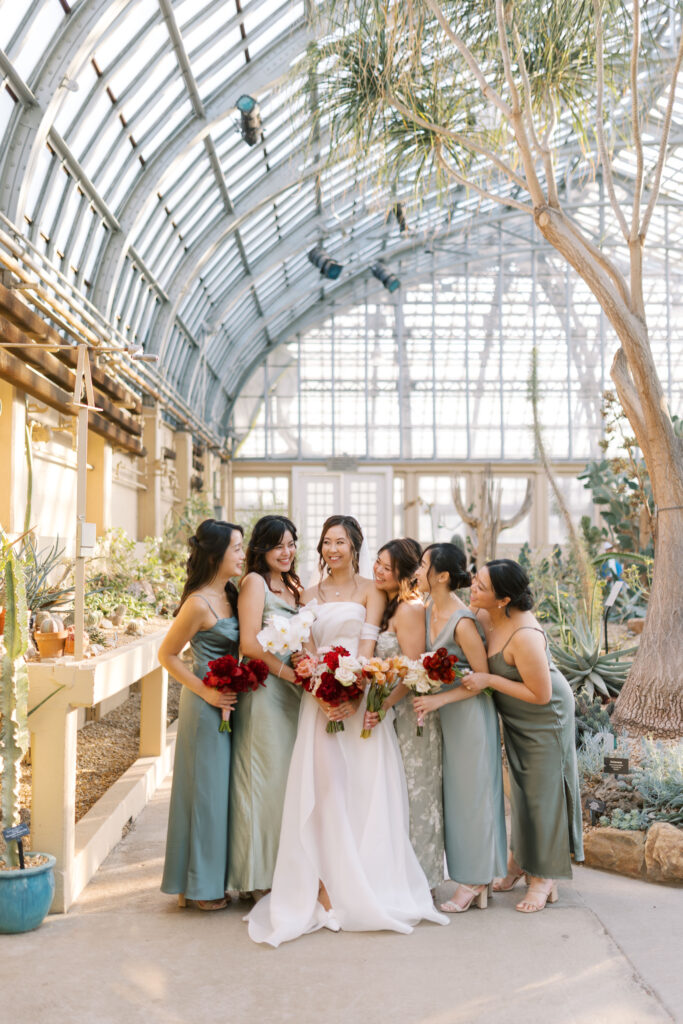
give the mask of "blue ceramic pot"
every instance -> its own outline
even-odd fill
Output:
[[[48,912],[53,899],[55,887],[54,876],[55,856],[44,854],[48,858],[47,862],[38,866],[15,871],[0,870],[0,933],[19,933],[33,930],[39,926]],[[33,850],[30,855],[35,855]]]

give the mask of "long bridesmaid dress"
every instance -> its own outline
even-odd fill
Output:
[[[533,876],[556,879],[571,878],[571,852],[577,862],[584,859],[580,792],[574,734],[574,699],[570,686],[547,654],[553,693],[547,705],[535,705],[495,691],[494,700],[501,717],[510,778],[511,828],[511,851],[519,867]],[[523,681],[516,668],[506,663],[503,656],[504,648],[487,659],[490,673],[519,682]]]
[[[170,894],[183,894],[191,900],[209,900],[221,898],[226,889],[227,875],[229,788],[231,744],[230,733],[219,731],[221,712],[183,685],[181,693],[164,868],[160,890]],[[199,631],[190,642],[194,674],[202,680],[206,674],[209,661],[228,654],[238,656],[239,627],[237,617],[218,618],[210,629]]]
[[[302,689],[272,673],[267,676],[264,687],[240,696],[233,716],[232,761],[230,779],[229,849],[228,860],[228,889],[232,891],[253,891],[271,888],[277,854],[288,771],[296,737]],[[263,624],[273,615],[288,616],[296,614],[298,610],[270,591],[264,579],[265,597]],[[289,665],[289,656],[282,661]]]
[[[437,715],[426,715],[422,737],[416,736],[417,720],[412,704],[412,697],[408,695],[394,707],[395,716],[394,723],[403,762],[408,791],[410,840],[431,889],[436,888],[444,879],[444,825],[442,791],[442,748],[441,725]],[[387,658],[402,654],[395,632],[385,631],[378,636],[375,653],[378,657]]]
[[[497,713],[490,694],[482,693],[463,701],[446,704],[439,709],[443,738],[443,794],[446,858],[450,879],[470,885],[484,884],[505,873],[507,852],[500,735]],[[443,646],[458,658],[460,665],[467,664],[467,658],[454,637],[458,622],[465,618],[473,619],[480,634],[482,629],[473,612],[459,608],[446,624],[431,646],[433,650]],[[430,608],[427,608],[427,637],[430,637]],[[463,685],[458,680],[453,686]]]

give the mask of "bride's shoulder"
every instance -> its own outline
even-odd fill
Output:
[[[302,605],[306,605],[319,598],[318,586],[314,585],[303,590],[300,594],[300,602]]]

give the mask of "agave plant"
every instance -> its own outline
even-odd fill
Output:
[[[605,697],[618,695],[628,675],[632,662],[623,658],[635,651],[635,647],[607,653],[602,653],[599,629],[594,628],[585,614],[578,612],[572,622],[564,620],[560,623],[559,639],[549,641],[551,652],[557,666],[565,676],[575,692],[585,690],[591,701],[598,694]]]

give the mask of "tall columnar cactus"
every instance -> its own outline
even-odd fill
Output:
[[[4,635],[4,644],[0,644],[0,770],[2,774],[2,790],[1,813],[3,827],[19,824],[20,762],[28,747],[29,737],[27,721],[28,687],[27,667],[23,656],[28,646],[28,621],[23,570],[14,553],[5,546],[0,552],[4,583],[6,613]],[[8,846],[7,859],[14,864],[16,856],[16,843]]]

